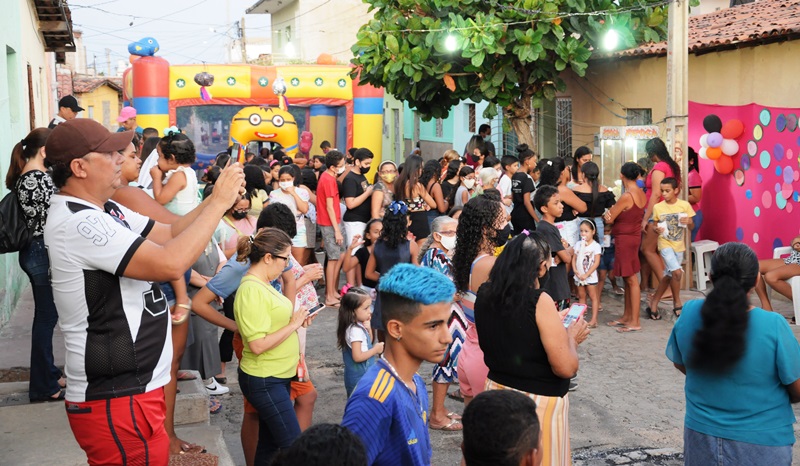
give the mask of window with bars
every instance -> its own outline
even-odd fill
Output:
[[[556,97],[556,147],[558,156],[563,157],[572,156],[572,102],[571,97]]]
[[[467,106],[468,115],[466,131],[472,134],[477,133],[476,126],[476,104],[468,103]]]
[[[648,125],[652,124],[652,109],[648,108],[627,108],[626,111],[626,115],[627,125],[631,126],[640,125]]]
[[[440,117],[435,120],[435,137],[439,138],[443,138],[443,132],[444,134],[443,127],[443,121]]]

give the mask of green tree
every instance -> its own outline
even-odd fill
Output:
[[[658,41],[666,36],[666,1],[643,0],[426,0],[364,0],[375,13],[373,19],[359,30],[356,43],[352,47],[354,68],[352,75],[367,83],[381,87],[419,112],[424,119],[445,118],[452,107],[462,100],[487,101],[501,106],[521,141],[533,146],[530,132],[531,108],[542,105],[543,99],[552,99],[567,87],[559,75],[569,67],[577,76],[584,76],[593,50],[598,50],[607,31],[612,28],[618,33],[620,48],[643,42]],[[496,115],[496,105],[490,105],[484,115],[488,119]]]

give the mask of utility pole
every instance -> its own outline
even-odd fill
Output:
[[[106,59],[107,67],[106,76],[108,77],[112,76],[111,71],[111,49],[109,48],[105,48]]]
[[[666,144],[681,168],[682,181],[681,198],[688,201],[688,187],[686,182],[688,171],[688,144],[687,140],[688,106],[688,38],[689,0],[675,0],[669,7],[668,13],[667,86],[666,119],[667,129]],[[684,289],[688,289],[692,281],[691,241],[690,231],[686,231],[687,266],[685,276]]]
[[[246,44],[245,21],[245,17],[242,17],[239,26],[239,33],[240,45],[241,49],[242,63],[248,63],[246,52]]]

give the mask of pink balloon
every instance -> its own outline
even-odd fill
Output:
[[[721,134],[717,132],[714,132],[709,134],[707,139],[708,147],[717,148],[721,146],[724,140]]]
[[[724,155],[730,156],[736,156],[739,150],[739,145],[736,140],[730,139],[724,139],[721,148]]]

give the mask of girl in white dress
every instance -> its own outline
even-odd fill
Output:
[[[195,147],[191,140],[185,135],[176,131],[168,130],[168,134],[162,139],[157,146],[159,157],[157,165],[150,170],[153,178],[153,195],[155,200],[176,215],[185,215],[199,205],[199,198],[197,177],[191,166],[195,159]]]

